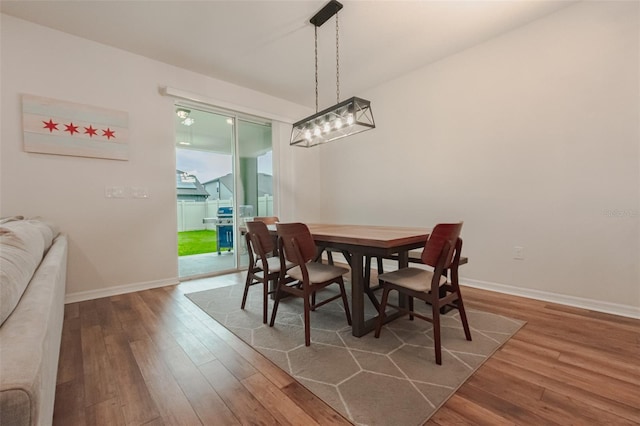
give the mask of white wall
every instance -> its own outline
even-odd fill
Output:
[[[1,118],[0,185],[1,191],[0,216],[20,214],[27,216],[41,215],[53,221],[69,236],[70,247],[67,293],[77,299],[131,288],[150,287],[177,282],[175,159],[173,118],[174,100],[159,95],[158,86],[169,86],[257,111],[264,111],[294,120],[309,113],[308,109],[282,100],[30,23],[2,14],[1,21]],[[122,161],[26,153],[22,149],[21,98],[24,93],[129,112],[130,160]],[[281,137],[274,140],[274,153],[282,156],[273,160],[282,168],[279,191],[281,206],[288,206],[301,199],[295,194],[303,183],[304,193],[320,191],[316,179],[295,179],[296,172],[317,169],[318,160],[299,150],[288,148],[289,126],[275,122]],[[148,199],[106,199],[104,186],[147,187],[150,195]],[[316,203],[302,203],[287,215],[313,218],[319,209]]]
[[[461,270],[469,283],[537,296],[561,300],[564,294],[569,302],[640,315],[639,144],[639,2],[580,2],[547,17],[359,95],[371,100],[377,129],[321,147],[321,163],[322,177],[323,219],[332,222],[430,226],[441,221],[464,220],[464,250],[471,262]],[[513,246],[524,246],[525,260],[513,260]]]
[[[274,177],[279,177],[281,182],[275,197],[278,203],[278,215],[281,221],[299,221],[313,223],[322,222],[322,200],[320,196],[321,191],[320,168],[320,156],[317,150],[288,146],[291,134],[291,125],[280,124],[274,127],[274,140],[278,134],[284,141],[281,147],[278,164],[274,164]],[[298,118],[306,116],[301,114]]]

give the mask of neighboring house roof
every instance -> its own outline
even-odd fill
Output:
[[[273,176],[269,174],[262,173],[258,173],[258,196],[273,195]],[[203,183],[203,185],[207,185],[218,182],[223,186],[230,192],[233,192],[233,175],[231,173],[208,181]]]
[[[224,186],[227,191],[231,193],[233,193],[233,175],[230,173],[223,176],[204,182],[203,185],[208,185],[214,183],[218,183],[222,186]]]
[[[176,178],[177,192],[178,198],[191,198],[195,197],[202,198],[208,198],[210,194],[206,190],[202,184],[199,181],[196,176],[187,173],[180,170],[176,170]]]

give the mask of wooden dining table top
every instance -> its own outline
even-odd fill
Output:
[[[427,228],[415,227],[382,226],[364,225],[338,224],[321,224],[309,223],[307,225],[311,233],[316,241],[347,244],[372,247],[389,248],[418,243],[424,243],[431,230]]]

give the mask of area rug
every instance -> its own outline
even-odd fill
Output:
[[[262,289],[260,285],[251,287],[245,311],[240,309],[244,285],[235,285],[187,294],[188,298],[208,314],[292,376],[316,395],[352,422],[361,425],[418,425],[423,423],[502,345],[523,326],[523,322],[490,313],[467,309],[473,341],[469,342],[465,339],[457,309],[441,317],[442,349],[442,366],[435,364],[431,323],[418,319],[410,321],[406,315],[384,326],[379,340],[370,333],[360,338],[352,337],[340,299],[325,305],[311,313],[311,347],[304,347],[303,302],[300,298],[289,298],[281,300],[274,328],[262,323]],[[331,295],[334,289],[328,288],[318,295],[318,300]],[[366,318],[375,316],[375,309],[370,305],[367,310]],[[274,302],[270,301],[269,316]],[[425,312],[429,312],[430,307],[424,306]]]

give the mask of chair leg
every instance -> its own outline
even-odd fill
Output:
[[[305,294],[304,297],[304,316],[305,338],[305,346],[310,346],[310,305],[309,294]]]
[[[247,276],[246,280],[245,285],[242,302],[241,303],[241,309],[244,309],[248,295],[248,291],[252,280],[251,273],[247,272]]]
[[[267,315],[268,303],[269,285],[269,281],[265,279],[263,283],[263,324],[267,324]]]
[[[414,319],[414,314],[413,316],[414,308],[414,298],[411,296],[406,296],[408,297],[408,301],[409,317],[410,321],[413,321]]]
[[[269,325],[271,328],[274,325],[277,312],[281,296],[280,286],[280,282],[278,282],[278,285],[275,292],[275,298],[271,319]]]
[[[352,320],[350,312],[348,300],[346,294],[345,286],[342,277],[340,277],[338,283],[340,287],[341,294],[346,315],[347,319],[349,325],[352,325]]]
[[[472,339],[468,322],[464,305],[460,291],[457,291],[458,296],[457,305],[465,334],[466,340],[471,341]]]
[[[432,305],[433,328],[434,344],[436,364],[441,365],[442,363],[441,345],[440,322],[440,310],[439,303],[435,302]]]
[[[379,309],[377,323],[376,321],[375,338],[379,338],[381,331],[382,326],[384,322],[386,307],[388,299],[390,289],[385,287],[383,290],[382,300],[381,300]]]

